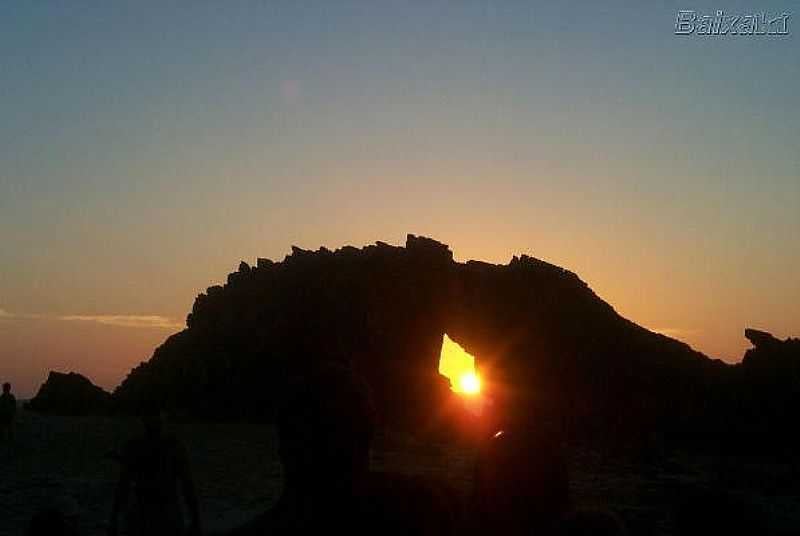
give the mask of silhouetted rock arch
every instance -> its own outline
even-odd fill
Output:
[[[622,317],[572,272],[526,255],[515,257],[505,266],[475,261],[455,262],[449,247],[431,239],[409,235],[404,248],[379,242],[363,248],[305,250],[295,247],[281,263],[259,258],[255,267],[243,262],[223,286],[212,286],[197,297],[184,331],[170,337],[147,362],[135,368],[113,394],[119,408],[135,407],[142,399],[156,399],[172,407],[208,416],[271,418],[287,377],[323,360],[350,365],[371,383],[380,417],[388,424],[418,426],[436,421],[450,394],[447,380],[436,373],[442,334],[447,333],[476,357],[489,382],[486,388],[508,402],[508,411],[557,420],[572,432],[643,436],[653,429],[664,435],[677,430],[683,436],[720,434],[726,418],[734,419],[730,407],[750,381],[757,358],[747,358],[743,366],[732,366],[709,358],[677,340],[649,331]],[[767,385],[759,385],[758,390],[768,398]],[[787,360],[797,364],[796,352]]]

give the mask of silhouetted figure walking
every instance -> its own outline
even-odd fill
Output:
[[[11,384],[6,382],[2,385],[3,392],[0,396],[0,438],[4,441],[11,441],[14,437],[15,418],[17,409],[16,399],[11,392]]]
[[[315,370],[302,380],[294,383],[280,407],[277,422],[280,443],[279,450],[284,479],[282,495],[275,507],[233,532],[237,535],[264,534],[300,534],[316,532],[356,531],[365,524],[364,500],[367,483],[370,444],[373,432],[373,409],[367,386],[346,369],[336,366],[326,366]]]
[[[290,389],[279,411],[277,422],[280,442],[279,451],[284,477],[283,493],[274,508],[233,532],[235,536],[271,534],[320,534],[445,535],[452,533],[453,520],[436,484],[419,479],[369,471],[369,455],[374,425],[374,411],[368,386],[346,368],[338,365],[326,365],[316,369]]]
[[[475,534],[537,534],[555,529],[570,507],[568,478],[565,459],[558,441],[544,430],[535,431],[512,429],[498,432],[488,440],[479,453],[476,466],[471,512],[474,517],[471,526]]]
[[[109,530],[111,536],[117,533],[120,512],[126,506],[130,489],[134,488],[137,509],[133,518],[132,528],[134,533],[141,536],[172,536],[184,533],[185,529],[179,494],[179,488],[188,508],[190,521],[189,532],[198,534],[200,530],[199,509],[194,485],[189,468],[188,459],[184,446],[178,439],[164,433],[160,412],[154,408],[149,408],[142,417],[144,435],[127,443],[120,458],[122,468],[114,499]]]

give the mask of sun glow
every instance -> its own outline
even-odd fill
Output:
[[[466,373],[461,376],[459,383],[462,392],[469,394],[476,394],[480,392],[480,381],[477,375],[473,373]]]
[[[467,395],[474,395],[479,393],[481,388],[480,379],[475,369],[474,361],[474,357],[468,353],[458,344],[451,339],[445,333],[443,340],[440,356],[439,369],[439,373],[446,377],[450,380],[451,389],[455,392]]]

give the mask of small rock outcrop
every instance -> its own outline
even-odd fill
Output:
[[[746,338],[753,344],[753,348],[747,350],[741,363],[741,378],[734,402],[738,410],[739,421],[737,425],[743,432],[743,440],[752,445],[770,445],[775,449],[790,449],[800,443],[800,430],[794,423],[794,415],[800,404],[800,339],[795,338],[779,339],[767,332],[748,328],[745,332]]]
[[[751,370],[764,369],[772,369],[781,374],[788,373],[795,374],[800,368],[800,339],[792,338],[781,340],[775,337],[770,333],[747,327],[745,331],[745,337],[755,346],[746,352],[742,364]]]
[[[27,403],[26,409],[54,415],[102,415],[108,413],[111,408],[111,395],[91,382],[88,378],[74,372],[66,373],[51,371],[34,398]]]

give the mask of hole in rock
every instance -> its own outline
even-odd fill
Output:
[[[479,394],[481,390],[481,383],[480,378],[475,368],[475,360],[473,356],[467,352],[457,343],[444,334],[440,356],[439,367],[439,373],[449,379],[451,388],[454,392],[468,396],[474,396]]]

